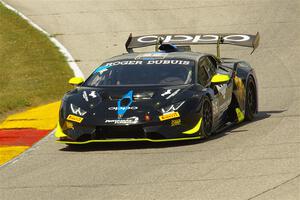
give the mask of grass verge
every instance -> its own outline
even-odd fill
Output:
[[[57,47],[43,34],[35,29],[19,16],[6,8],[0,2],[0,89],[0,122],[9,114],[31,107],[59,100],[63,94],[71,88],[67,83],[68,79],[73,76],[72,72],[67,63],[64,56],[59,52]]]

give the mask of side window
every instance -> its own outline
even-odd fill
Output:
[[[198,83],[204,86],[206,86],[210,79],[210,78],[207,72],[205,65],[206,65],[205,63],[206,59],[200,59],[200,60],[198,64],[198,73],[197,75]]]
[[[216,59],[211,56],[208,56],[208,58],[212,65],[213,65],[214,71],[218,70],[217,69],[218,61],[217,63]]]
[[[217,65],[216,61],[212,58],[208,56],[207,57],[201,58],[199,62],[198,69],[198,81],[201,85],[206,86],[212,77],[212,76],[216,74]]]
[[[205,59],[206,63],[205,61],[206,64],[205,64],[207,72],[208,72],[210,78],[212,78],[212,77],[216,72],[216,63],[213,62],[212,58],[208,57],[206,57]]]

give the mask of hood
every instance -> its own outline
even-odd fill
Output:
[[[79,87],[65,95],[63,99],[63,106],[66,113],[65,116],[72,114],[83,117],[85,119],[82,123],[86,122],[90,124],[103,124],[116,123],[116,119],[120,121],[125,120],[124,124],[128,118],[132,121],[140,122],[147,114],[152,117],[162,114],[164,108],[175,103],[179,103],[185,101],[193,96],[192,89],[193,85],[185,85],[181,86],[154,87],[152,86],[134,87],[105,87],[101,88]]]

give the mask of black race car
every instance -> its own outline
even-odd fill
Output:
[[[77,86],[75,89],[65,94],[63,98],[59,114],[59,120],[55,135],[60,143],[73,144],[83,144],[93,142],[151,141],[156,142],[186,140],[205,138],[233,124],[246,120],[252,120],[258,108],[257,83],[255,72],[248,63],[236,59],[220,58],[220,44],[229,44],[257,48],[259,43],[259,33],[255,35],[241,34],[225,34],[151,35],[135,37],[129,36],[126,46],[128,53],[111,58],[98,67],[84,82],[82,78],[71,78],[69,83]],[[191,52],[189,44],[217,44],[217,56],[205,53]],[[134,48],[144,47],[152,45],[156,46],[156,52],[133,53]]]

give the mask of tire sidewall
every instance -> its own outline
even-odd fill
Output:
[[[250,88],[251,85],[253,85],[253,90],[255,98],[254,99],[256,105],[257,107],[257,100],[256,85],[252,77],[250,76],[247,83],[246,91],[246,95],[245,112],[245,116],[246,120],[251,121],[255,118],[254,117],[256,111],[252,112],[249,107],[249,97],[248,92]]]
[[[211,124],[211,128],[210,131],[206,131],[204,127],[204,122],[205,124],[204,120],[205,120],[203,116],[203,110],[205,103],[209,103],[208,104],[210,107],[211,117],[213,116],[212,113],[212,104],[208,97],[205,97],[202,104],[201,113],[202,120],[199,134],[200,136],[205,138],[209,137],[212,133],[212,125],[214,124]],[[212,118],[211,121],[213,120]]]

